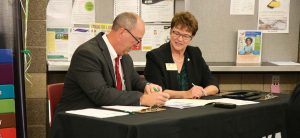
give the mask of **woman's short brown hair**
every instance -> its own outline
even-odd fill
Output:
[[[198,29],[198,22],[196,18],[189,12],[178,12],[178,14],[177,12],[173,18],[172,17],[171,25],[171,29],[173,29],[175,27],[180,26],[180,29],[185,28],[187,29],[187,31],[192,33],[192,36],[195,36]]]

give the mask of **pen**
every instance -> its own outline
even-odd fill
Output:
[[[193,99],[198,99],[200,97],[193,97]],[[194,85],[196,84],[192,83],[193,86],[196,86]]]
[[[101,107],[104,109],[112,111],[122,112],[127,113],[131,115],[135,114],[135,112],[128,111],[119,109],[105,108]]]
[[[160,90],[155,87],[153,87],[153,89],[155,92],[159,92]]]
[[[202,96],[207,96],[206,92],[203,88],[201,91],[202,92]],[[193,83],[192,84],[193,86],[197,86]],[[199,97],[196,97],[197,100]]]
[[[152,107],[151,105],[150,110],[154,110],[157,111],[159,107],[156,105],[153,106]],[[156,92],[160,92],[160,90],[158,88],[154,87],[153,86],[153,90]]]

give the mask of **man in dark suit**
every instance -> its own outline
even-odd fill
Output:
[[[113,22],[112,31],[108,34],[100,33],[95,37],[80,46],[73,55],[68,72],[65,78],[64,89],[60,103],[56,109],[56,113],[62,111],[78,109],[98,107],[106,105],[143,105],[147,106],[162,105],[168,100],[169,96],[167,93],[162,93],[160,86],[154,84],[148,83],[144,80],[142,80],[134,69],[133,62],[131,58],[128,54],[132,46],[137,46],[141,44],[141,40],[144,34],[145,30],[144,22],[142,20],[139,16],[133,13],[126,12],[117,16]],[[161,92],[156,92],[153,90],[158,90]]]

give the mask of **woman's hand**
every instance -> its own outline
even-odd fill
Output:
[[[196,99],[198,99],[202,97],[203,95],[204,97],[203,93],[203,89],[204,91],[203,87],[195,85],[191,88],[191,89],[186,92],[186,97],[184,98],[193,99],[191,98]]]

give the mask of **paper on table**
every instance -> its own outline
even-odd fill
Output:
[[[243,105],[254,104],[260,103],[258,102],[252,101],[242,100],[234,99],[226,98],[223,98],[219,99],[214,99],[213,102],[217,102],[228,103],[239,105]]]
[[[166,107],[180,108],[181,109],[195,107],[199,106],[203,106],[209,103],[210,103],[214,102],[211,100],[195,99],[172,99],[168,100],[165,104]]]
[[[102,106],[102,108],[111,109],[122,111],[129,112],[139,112],[143,110],[147,109],[150,107],[142,106],[125,106],[116,105],[112,106]]]
[[[187,108],[195,107],[200,106],[204,106],[204,105],[217,102],[228,103],[239,105],[241,105],[256,104],[260,102],[256,102],[252,101],[241,100],[227,98],[223,98],[219,99],[208,100],[200,99],[174,99],[168,100],[165,104],[166,107],[170,107],[182,109]]]
[[[300,65],[300,64],[295,62],[289,61],[285,62],[270,62],[277,65]]]
[[[130,113],[121,112],[106,110],[101,109],[97,109],[87,108],[88,109],[74,110],[66,111],[66,113],[75,114],[80,115],[93,117],[100,118],[106,118],[110,117],[121,116],[127,115]]]

